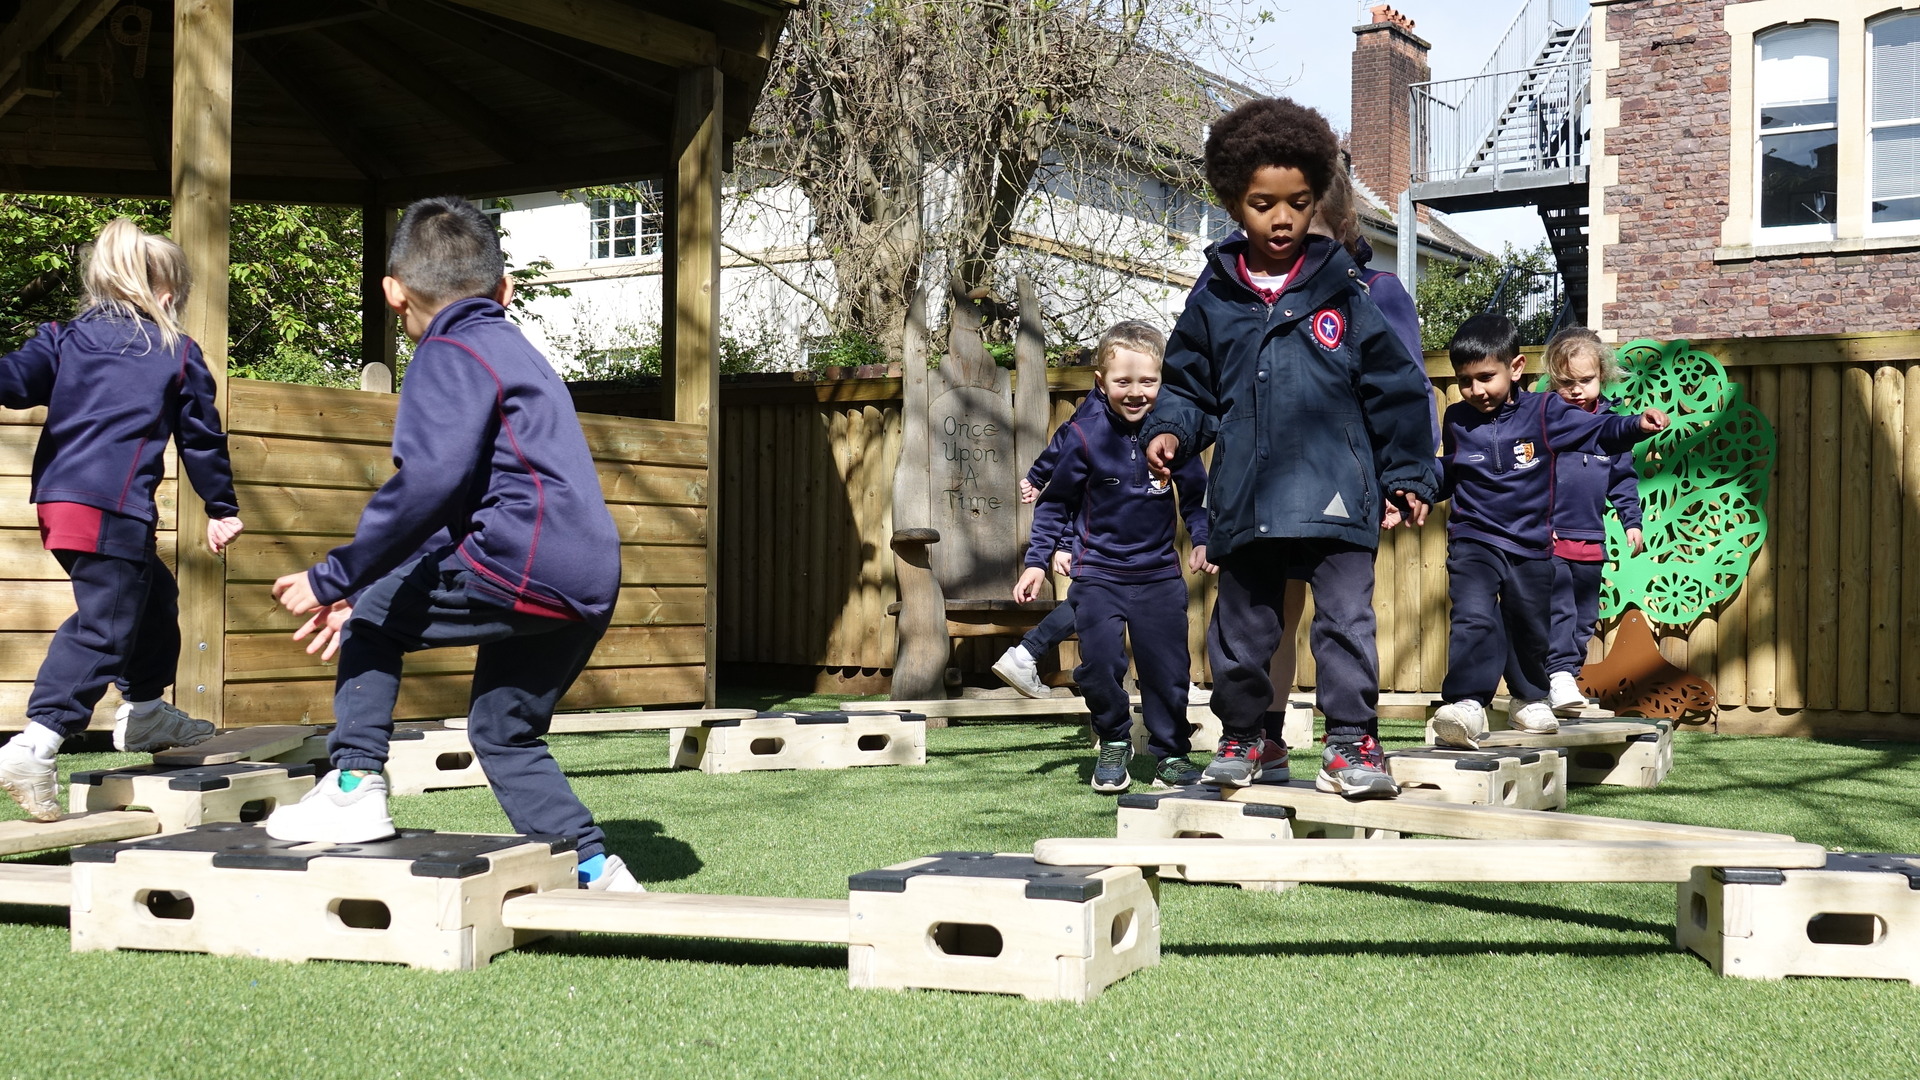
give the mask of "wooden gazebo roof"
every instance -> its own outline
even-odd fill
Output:
[[[394,205],[427,194],[496,195],[668,175],[679,75],[688,69],[715,68],[723,75],[723,147],[744,135],[786,15],[800,0],[236,0],[233,13],[232,196],[251,201]],[[0,190],[167,197],[171,193],[173,14],[169,0],[0,0],[0,184]]]

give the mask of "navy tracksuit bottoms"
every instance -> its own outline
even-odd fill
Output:
[[[1588,646],[1596,628],[1600,593],[1605,569],[1605,563],[1570,561],[1556,556],[1552,561],[1554,566],[1552,613],[1550,618],[1547,669],[1549,674],[1566,672],[1577,676],[1586,663]]]
[[[1449,539],[1447,566],[1452,607],[1447,672],[1441,691],[1445,701],[1474,700],[1489,705],[1503,673],[1515,702],[1546,699],[1550,612],[1553,602],[1554,558],[1525,558],[1476,540],[1457,537]]]
[[[1030,655],[1038,659],[1060,644],[1075,632],[1076,617],[1071,587],[1068,596],[1060,601],[1047,616],[1022,638],[1021,644]]]
[[[606,629],[606,622],[577,622],[518,612],[473,598],[467,586],[472,571],[444,571],[430,554],[380,579],[357,597],[340,651],[334,708],[337,725],[328,743],[333,766],[339,769],[381,770],[387,760],[404,654],[429,648],[478,645],[467,730],[475,755],[513,828],[519,833],[575,837],[581,861],[604,852],[604,833],[573,792],[544,741],[555,706],[580,673]]]
[[[1227,735],[1245,738],[1261,735],[1276,696],[1268,668],[1283,635],[1283,611],[1287,581],[1304,580],[1311,586],[1315,608],[1308,641],[1317,669],[1317,700],[1331,741],[1351,741],[1377,733],[1378,667],[1372,606],[1375,550],[1337,541],[1294,539],[1252,541],[1221,562],[1214,612],[1207,638],[1214,682],[1211,703]]]
[[[70,736],[85,729],[109,683],[116,684],[127,701],[156,700],[175,679],[180,647],[176,581],[167,566],[151,550],[143,561],[72,550],[54,550],[53,554],[70,576],[77,609],[57,630],[37,676],[27,709],[28,719]]]
[[[1094,731],[1103,742],[1129,739],[1132,709],[1123,682],[1128,666],[1126,639],[1130,636],[1150,753],[1157,758],[1187,754],[1191,748],[1186,715],[1190,670],[1187,611],[1188,593],[1184,580],[1178,577],[1153,582],[1126,584],[1091,578],[1076,579],[1071,588],[1082,661],[1073,673],[1091,712]]]

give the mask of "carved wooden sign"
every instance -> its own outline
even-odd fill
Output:
[[[942,538],[931,550],[932,567],[947,597],[984,599],[1009,597],[1021,561],[1015,435],[1010,373],[994,364],[982,346],[979,316],[972,301],[957,296],[950,324],[948,353],[938,370],[930,373],[928,426],[930,524]]]

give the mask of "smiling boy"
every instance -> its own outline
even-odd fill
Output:
[[[1377,740],[1378,676],[1372,596],[1375,554],[1384,510],[1390,501],[1412,524],[1423,522],[1435,494],[1432,384],[1362,287],[1359,269],[1336,241],[1307,231],[1341,161],[1337,140],[1321,114],[1284,99],[1257,99],[1215,122],[1204,149],[1208,183],[1245,235],[1210,247],[1211,279],[1189,299],[1169,344],[1161,404],[1143,424],[1149,460],[1160,471],[1216,443],[1208,502],[1212,517],[1211,555],[1220,568],[1219,590],[1208,634],[1214,708],[1225,730],[1205,782],[1233,787],[1290,777],[1288,747],[1264,736],[1263,719],[1275,696],[1268,669],[1282,632],[1282,608],[1288,579],[1308,581],[1316,607],[1310,638],[1327,734],[1316,786],[1354,799],[1397,796]]]

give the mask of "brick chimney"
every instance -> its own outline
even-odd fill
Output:
[[[1414,21],[1384,3],[1371,6],[1372,22],[1353,27],[1356,39],[1351,72],[1351,153],[1354,175],[1392,208],[1407,186],[1411,167],[1409,86],[1430,79],[1429,43],[1413,33]]]

